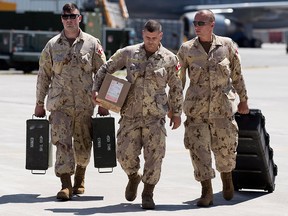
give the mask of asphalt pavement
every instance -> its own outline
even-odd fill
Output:
[[[141,192],[143,188],[143,183],[139,187],[138,196],[134,202],[125,201],[124,193],[127,182],[127,177],[122,170],[119,164],[114,168],[112,173],[101,173],[94,167],[93,156],[87,170],[86,179],[86,193],[80,196],[74,196],[71,201],[63,202],[56,200],[55,196],[60,188],[60,181],[55,176],[53,167],[49,168],[45,175],[36,175],[25,169],[26,131],[26,120],[31,118],[34,111],[36,76],[37,72],[27,75],[17,71],[0,71],[0,171],[0,215],[8,216],[71,215],[154,215],[183,215],[204,216],[208,215],[219,216],[288,216],[288,173],[288,126],[287,122],[288,98],[288,58],[284,44],[264,44],[261,49],[240,48],[239,52],[242,58],[243,71],[248,91],[250,108],[260,109],[266,118],[266,129],[270,136],[270,145],[274,151],[274,161],[278,167],[278,172],[275,183],[275,190],[271,193],[259,190],[244,190],[236,192],[233,200],[225,201],[221,195],[222,186],[219,173],[213,181],[214,197],[214,205],[208,208],[198,208],[196,203],[201,191],[200,184],[194,180],[192,166],[188,152],[184,147],[183,142],[184,126],[172,131],[167,123],[168,130],[166,155],[164,159],[161,178],[154,191],[155,210],[141,210]],[[120,115],[111,112],[116,122],[116,130],[118,127],[117,121]],[[55,146],[53,150],[55,157]]]

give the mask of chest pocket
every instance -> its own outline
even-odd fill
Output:
[[[226,58],[225,58],[220,62],[218,64],[218,68],[221,72],[223,77],[227,77],[228,76],[229,78],[230,74],[230,61]]]
[[[141,68],[141,64],[137,62],[131,62],[129,66],[127,68],[127,80],[132,84],[134,84],[135,83],[137,78],[142,77],[144,77],[144,71],[142,66]]]
[[[80,53],[80,56],[79,56],[81,64],[82,64],[85,72],[91,72],[92,68],[92,57],[90,53],[88,52],[86,53]]]
[[[189,78],[191,82],[191,83],[196,84],[199,82],[199,79],[204,70],[203,67],[200,66],[200,65],[193,63],[190,68],[189,73]]]
[[[156,75],[156,80],[159,86],[164,87],[166,86],[167,78],[167,72],[165,68],[163,67],[161,68],[160,68],[154,71],[155,77]]]
[[[69,61],[68,56],[66,53],[61,50],[62,51],[57,52],[57,50],[53,56],[53,61],[52,70],[53,70],[55,74],[60,74],[63,68],[63,65],[65,61]]]

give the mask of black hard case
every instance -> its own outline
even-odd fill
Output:
[[[31,170],[33,174],[43,174],[41,173],[35,172],[33,171],[40,170],[47,170],[49,166],[49,121],[46,119],[34,119],[33,116],[32,119],[28,119],[26,122],[26,169]]]
[[[92,117],[93,133],[93,140],[94,162],[94,167],[99,169],[99,172],[109,172],[104,169],[101,168],[111,168],[111,169],[117,165],[116,160],[116,156],[115,135],[115,121],[113,117],[97,117],[93,118]]]
[[[270,138],[265,128],[265,118],[260,109],[251,109],[249,114],[246,115],[238,114],[238,112],[235,116],[239,129],[239,138],[237,150],[236,167],[234,171],[232,172],[233,176],[233,182],[235,190],[244,189],[249,189],[264,190],[269,192],[273,192],[275,188],[275,177],[277,174],[277,166],[273,160],[273,150],[270,146]]]

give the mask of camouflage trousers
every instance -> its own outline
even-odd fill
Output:
[[[157,120],[147,123],[140,121],[135,121],[121,119],[119,129],[117,133],[117,158],[122,168],[128,176],[129,175],[138,172],[140,168],[140,154],[143,147],[144,166],[143,175],[142,181],[145,183],[155,185],[157,184],[160,178],[161,171],[162,161],[165,155],[165,150],[166,146],[165,141],[166,137],[165,120],[163,119]]]
[[[92,135],[92,122],[91,117],[94,111],[80,111],[63,110],[59,111],[52,111],[49,119],[51,124],[51,140],[54,145],[56,145],[56,150],[55,173],[59,178],[63,174],[68,173],[72,175],[75,171],[75,165],[77,164],[86,167],[90,161],[92,142],[91,133]]]
[[[187,117],[186,121],[184,123],[185,128],[184,143],[186,148],[189,149],[190,155],[194,169],[194,176],[197,181],[203,181],[209,179],[215,178],[215,171],[212,167],[212,157],[211,150],[214,155],[216,169],[220,172],[228,172],[232,171],[235,167],[236,163],[236,150],[238,143],[238,127],[236,121],[233,119],[223,118],[217,119],[199,120],[192,119],[191,117]]]

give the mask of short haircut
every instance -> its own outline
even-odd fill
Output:
[[[77,5],[74,3],[68,3],[64,5],[62,9],[62,10],[63,15],[65,13],[70,13],[75,10],[78,10],[80,14],[80,10],[79,10]]]
[[[144,30],[146,30],[150,32],[154,32],[157,31],[162,32],[162,27],[160,23],[158,21],[154,20],[148,20],[144,25]]]
[[[207,9],[205,9],[197,11],[197,14],[205,14],[209,19],[209,21],[214,22],[215,20],[215,16],[213,12],[211,10]]]

